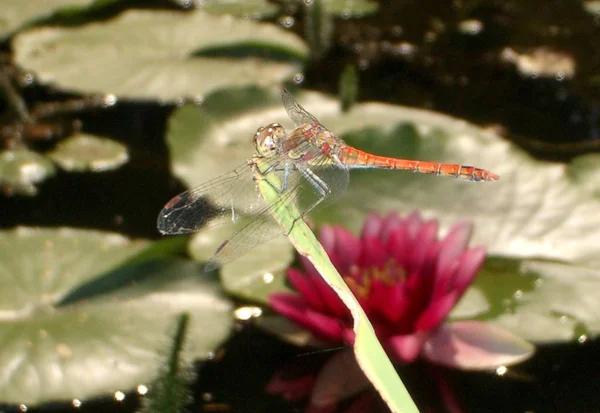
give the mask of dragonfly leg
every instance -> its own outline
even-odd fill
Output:
[[[283,168],[278,167],[281,162],[277,162],[277,163],[269,167],[268,169],[261,173],[262,176],[266,175],[270,172],[276,171],[277,172],[283,172],[282,183],[281,187],[277,187],[268,179],[266,179],[267,183],[277,192],[282,195],[287,189],[288,182],[290,174],[294,166],[290,163],[285,163]]]
[[[263,171],[258,171],[262,174],[260,175],[266,175],[271,172],[275,170],[279,170],[276,168],[279,166],[280,162],[279,160],[271,165],[265,170]]]
[[[313,209],[319,205],[331,192],[331,190],[327,184],[316,174],[309,168],[301,168],[300,171],[305,179],[313,186],[318,193],[318,198],[309,206],[305,210],[302,215],[298,217],[293,221],[291,226],[285,234],[287,236],[293,229],[296,222],[300,219],[304,219],[307,214]]]

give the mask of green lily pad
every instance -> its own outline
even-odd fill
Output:
[[[522,336],[538,342],[546,342],[556,340],[571,340],[582,335],[595,336],[600,332],[600,308],[597,304],[600,297],[600,266],[594,263],[576,262],[556,262],[533,260],[522,260],[519,266],[519,276],[529,278],[528,287],[514,291],[504,299],[512,301],[508,311],[497,312],[496,323]],[[482,278],[477,284],[489,284],[484,288],[492,304],[498,298],[491,295],[490,278]],[[496,274],[496,288],[500,277]],[[495,302],[497,308],[501,307]]]
[[[228,87],[255,85],[275,85],[297,73],[298,63],[307,56],[307,48],[298,36],[275,25],[225,16],[215,16],[200,10],[181,12],[133,10],[123,13],[112,20],[70,28],[39,28],[17,35],[13,41],[15,63],[37,74],[40,81],[74,92],[113,94],[123,98],[175,100],[184,97],[201,98],[208,93]],[[269,58],[269,54],[277,56],[278,60]]]
[[[1,292],[0,333],[4,339],[0,359],[7,368],[0,383],[0,399],[4,403],[32,405],[57,400],[85,399],[111,393],[117,390],[128,391],[155,378],[164,353],[168,351],[173,327],[179,313],[189,312],[191,316],[185,358],[191,359],[208,357],[229,332],[232,323],[231,304],[222,296],[216,283],[201,274],[199,264],[193,261],[170,259],[154,259],[125,265],[144,252],[148,246],[146,242],[132,241],[116,234],[70,229],[19,229],[0,232],[0,254],[3,265],[0,271]]]
[[[110,139],[84,134],[78,134],[67,139],[59,144],[53,151],[49,153],[50,158],[60,166],[64,170],[75,172],[101,172],[116,169],[126,163],[129,159],[129,155],[126,146]]]
[[[571,179],[582,187],[586,189],[593,195],[600,198],[600,155],[595,153],[582,155],[574,159],[568,166],[568,175]]]
[[[385,214],[391,211],[403,213],[419,210],[424,216],[439,219],[442,234],[459,220],[473,220],[475,229],[471,245],[485,245],[492,259],[488,260],[475,287],[481,294],[466,295],[463,310],[480,318],[511,327],[525,338],[540,341],[569,340],[578,337],[579,331],[596,336],[600,317],[587,303],[596,299],[594,291],[600,290],[600,276],[595,277],[595,269],[600,269],[600,229],[600,201],[582,182],[573,179],[572,168],[563,164],[539,161],[497,135],[461,120],[428,111],[377,103],[356,104],[348,113],[341,113],[338,101],[316,93],[298,93],[297,98],[302,105],[349,144],[372,153],[406,158],[467,164],[485,168],[501,176],[497,182],[474,183],[441,177],[418,175],[401,171],[352,171],[347,193],[326,207],[319,208],[310,216],[318,223],[339,223],[358,233],[368,212],[375,211]],[[232,169],[250,157],[253,151],[251,140],[256,127],[279,121],[288,129],[292,126],[281,104],[278,91],[247,91],[247,95],[237,92],[228,99],[225,92],[217,99],[208,98],[201,107],[183,106],[174,113],[169,126],[168,140],[171,151],[174,173],[190,186],[201,184]],[[575,283],[581,268],[586,268],[586,288],[562,289],[567,294],[570,308],[558,307],[553,295],[561,289],[552,286]],[[528,270],[532,264],[552,261],[555,265],[536,265],[536,272]],[[253,270],[246,265],[244,273],[251,274]],[[595,174],[597,170],[588,168],[586,173]],[[580,293],[579,303],[572,297]]]
[[[242,299],[252,301],[263,304],[267,304],[268,295],[273,292],[290,291],[286,280],[285,271],[292,263],[295,257],[294,250],[287,238],[282,236],[253,249],[247,254],[221,268],[220,275],[224,289],[230,294]],[[211,257],[222,242],[233,235],[234,226],[219,226],[194,234],[189,242],[189,253],[195,259],[204,263]]]
[[[212,14],[221,15],[228,14],[237,17],[247,17],[255,19],[259,19],[273,16],[278,12],[279,8],[278,6],[265,0],[179,0],[172,0],[185,7],[196,7]]]
[[[96,0],[29,0],[25,2],[18,0],[3,0],[2,5],[2,15],[0,18],[0,39],[4,39],[21,27],[40,19],[48,17],[63,9],[77,7],[86,7],[93,4]]]
[[[0,152],[0,185],[5,193],[10,194],[15,193],[23,195],[32,196],[37,194],[36,184],[37,184],[54,175],[56,171],[55,167],[49,159],[35,152],[27,150],[8,150]]]

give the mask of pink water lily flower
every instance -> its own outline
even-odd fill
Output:
[[[460,369],[488,369],[521,361],[531,356],[533,348],[529,343],[500,328],[484,322],[472,321],[446,322],[447,316],[472,282],[484,261],[486,253],[484,247],[468,248],[472,230],[471,223],[462,222],[454,225],[443,239],[438,239],[438,221],[424,220],[415,212],[404,218],[393,213],[384,218],[374,214],[368,216],[359,239],[343,228],[323,226],[319,239],[332,261],[363,307],[384,347],[392,359],[406,363],[422,357],[432,362]],[[354,337],[350,313],[334,292],[323,280],[309,261],[301,256],[304,270],[288,269],[288,279],[300,294],[286,293],[272,294],[269,299],[271,306],[278,312],[309,331],[317,338],[326,342],[352,344]]]

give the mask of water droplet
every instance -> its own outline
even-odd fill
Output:
[[[148,392],[148,387],[145,385],[141,384],[139,385],[138,385],[136,390],[139,395],[143,396],[147,394]]]
[[[73,399],[71,403],[71,405],[75,408],[80,408],[82,404],[82,402],[78,399]]]
[[[307,5],[311,5],[313,2],[313,0],[304,0],[304,3]]]
[[[268,284],[274,281],[274,274],[271,273],[271,272],[267,272],[263,275],[263,279],[264,283]]]
[[[104,108],[113,106],[117,103],[117,99],[116,95],[112,94],[108,94],[104,96],[103,101],[103,106],[106,107]]]
[[[484,27],[484,23],[479,20],[475,19],[471,19],[469,20],[465,20],[460,22],[458,26],[459,31],[464,34],[471,35],[475,35],[480,34]]]
[[[556,80],[559,81],[563,81],[565,79],[565,75],[564,72],[557,72],[556,75]]]
[[[517,299],[517,300],[522,298],[523,294],[522,290],[516,290],[514,294],[514,298]]]
[[[304,74],[302,73],[298,73],[294,75],[294,82],[299,85],[300,84],[302,84],[304,80]]]
[[[242,321],[246,321],[252,318],[259,317],[262,313],[262,308],[255,306],[244,306],[238,308],[234,311],[234,315],[236,319]]]
[[[120,391],[116,391],[114,394],[114,399],[119,402],[123,401],[125,399],[125,395],[124,393]]]
[[[360,59],[358,63],[358,66],[359,70],[365,70],[369,68],[369,61],[366,59]]]
[[[293,16],[285,15],[287,16],[281,16],[279,19],[279,24],[284,27],[289,29],[293,27],[295,23],[295,20]]]
[[[432,31],[427,31],[424,35],[424,41],[430,43],[434,42],[437,38],[438,34],[436,32]]]
[[[35,78],[34,77],[31,73],[26,73],[21,80],[22,85],[24,86],[28,86],[32,84],[33,84]]]
[[[587,335],[586,335],[583,334],[578,337],[578,341],[581,345],[582,344],[586,343],[588,339]]]
[[[500,366],[496,369],[496,373],[498,376],[502,376],[506,374],[508,370],[506,366]]]
[[[398,54],[405,57],[411,57],[415,54],[416,50],[416,46],[410,43],[406,42],[402,42],[398,44],[395,46],[396,54]]]
[[[22,412],[26,412],[28,411],[28,407],[24,404],[20,404],[19,406],[19,410]]]
[[[213,397],[212,393],[206,392],[202,394],[202,400],[205,402],[209,402],[213,401],[214,397]]]

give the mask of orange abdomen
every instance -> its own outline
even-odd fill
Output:
[[[438,175],[466,179],[472,181],[491,181],[499,179],[499,176],[489,171],[471,166],[433,162],[410,160],[373,155],[348,146],[344,146],[339,149],[338,156],[341,162],[348,166],[351,169],[363,168],[392,169],[404,170],[417,173]]]

